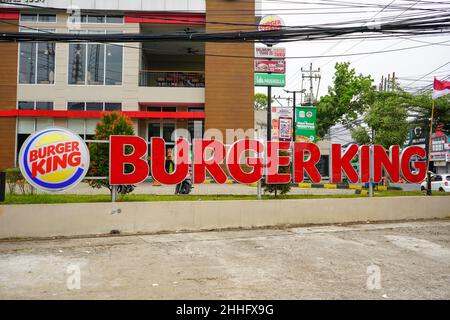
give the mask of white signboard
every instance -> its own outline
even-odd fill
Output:
[[[255,56],[256,58],[277,59],[284,59],[286,56],[286,48],[265,47],[256,47],[255,50]]]

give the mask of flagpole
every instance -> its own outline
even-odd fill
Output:
[[[433,126],[434,115],[435,109],[435,101],[433,97],[432,98],[432,108],[430,124],[429,137],[428,149],[427,160],[427,195],[431,196],[432,195],[431,184],[431,175],[429,172],[430,162],[430,158],[432,147]]]

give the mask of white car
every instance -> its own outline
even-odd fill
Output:
[[[450,174],[433,174],[431,177],[431,190],[433,191],[450,192]],[[427,181],[424,181],[421,185],[421,190],[424,191],[427,189]]]

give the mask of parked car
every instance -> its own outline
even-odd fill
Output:
[[[446,173],[448,174],[433,174],[431,177],[431,190],[433,191],[450,192],[450,174]],[[424,181],[421,185],[421,190],[424,191],[427,189],[427,181]]]

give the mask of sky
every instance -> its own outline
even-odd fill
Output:
[[[389,38],[381,40],[377,39],[355,40],[337,40],[307,41],[279,44],[278,47],[286,47],[286,56],[306,56],[360,53],[418,46],[423,45],[422,41],[434,43],[449,41],[448,43],[401,51],[378,54],[333,58],[297,59],[287,59],[286,88],[273,88],[273,95],[285,97],[289,96],[282,90],[301,90],[301,67],[308,68],[312,61],[314,69],[320,68],[322,78],[319,89],[319,96],[325,95],[333,80],[334,67],[337,62],[350,62],[352,67],[359,73],[372,76],[375,84],[379,84],[383,75],[396,73],[396,77],[403,78],[400,83],[409,89],[418,88],[431,84],[435,75],[440,78],[450,75],[450,64],[427,76],[423,76],[450,61],[450,34],[440,36],[423,36],[410,39]],[[386,17],[390,17],[400,20],[405,18],[410,14],[418,13],[417,8],[432,8],[450,11],[450,1],[434,0],[341,0],[263,0],[262,4],[263,14],[275,13],[283,18],[287,26],[309,25],[366,19],[374,19],[375,23]],[[379,7],[361,8],[337,7],[345,1],[348,4],[379,5]],[[256,92],[267,93],[267,88],[259,87]],[[341,13],[349,11],[359,11],[356,13]],[[348,134],[344,134],[344,140],[348,140]],[[281,103],[287,104],[286,100],[280,100]]]

